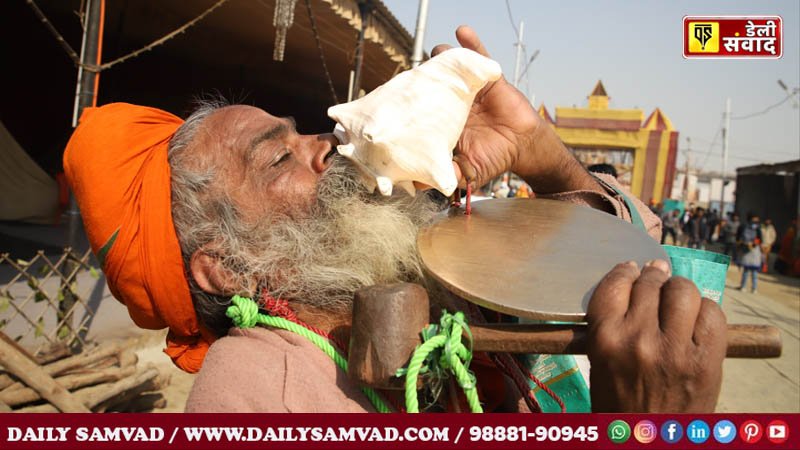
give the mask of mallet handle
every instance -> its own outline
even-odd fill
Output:
[[[473,346],[474,351],[547,354],[587,354],[587,325],[579,324],[562,325],[542,324],[492,324],[490,325],[471,325],[470,328],[474,339]],[[767,325],[736,324],[727,326],[727,358],[772,358],[781,356],[782,344],[779,328]]]

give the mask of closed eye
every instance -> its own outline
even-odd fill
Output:
[[[291,158],[291,152],[287,151],[285,151],[280,155],[271,163],[270,167],[277,167],[287,161]]]

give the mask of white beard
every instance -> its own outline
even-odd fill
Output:
[[[403,281],[422,281],[423,272],[416,248],[416,237],[420,226],[427,224],[441,207],[425,193],[412,198],[402,192],[387,198],[369,193],[360,185],[355,168],[345,158],[337,157],[332,166],[321,178],[316,201],[309,212],[276,214],[263,218],[228,249],[219,249],[225,266],[239,278],[242,292],[252,292],[252,286],[266,287],[272,296],[330,311],[341,311],[349,308],[355,291],[365,286]]]

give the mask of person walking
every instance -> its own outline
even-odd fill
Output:
[[[730,220],[726,220],[721,226],[721,232],[723,235],[722,240],[724,244],[724,249],[723,253],[731,257],[731,261],[738,266],[737,237],[738,231],[740,226],[739,217],[737,214],[732,214]]]
[[[705,216],[705,212],[703,208],[698,207],[689,222],[689,246],[694,249],[699,249],[704,250],[706,242],[707,242],[709,233],[707,217]]]
[[[676,209],[668,212],[664,215],[662,219],[663,231],[661,239],[662,246],[665,242],[667,235],[670,235],[672,239],[672,245],[676,246],[679,244],[678,239],[678,235],[680,231],[680,211]]]
[[[777,232],[770,218],[766,218],[761,226],[762,242],[761,246],[762,256],[762,272],[765,273],[768,271],[768,262],[772,247],[777,239]]]
[[[695,211],[694,207],[690,204],[690,208],[685,210],[681,216],[680,221],[680,245],[688,248],[691,235],[691,221]]]
[[[739,239],[742,257],[741,256],[740,264],[743,270],[739,290],[742,291],[746,288],[747,275],[751,275],[751,292],[755,293],[757,289],[757,274],[761,267],[762,260],[761,249],[762,238],[761,233],[760,220],[757,215],[750,214],[748,218],[748,223],[740,227]]]

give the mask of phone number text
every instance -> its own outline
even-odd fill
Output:
[[[519,441],[538,441],[567,442],[571,441],[592,442],[597,441],[598,437],[598,426],[538,426],[533,428],[529,428],[525,426],[474,426],[469,429],[470,441],[476,441],[499,442],[508,441],[512,442]]]

